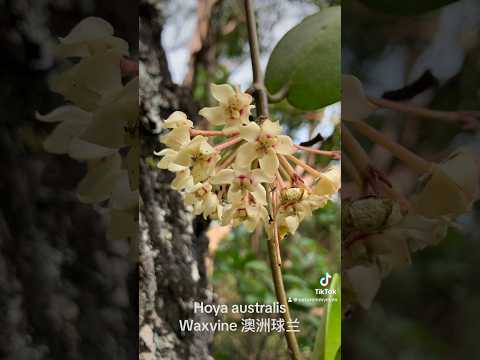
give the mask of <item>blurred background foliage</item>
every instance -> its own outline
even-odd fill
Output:
[[[195,99],[203,106],[212,103],[209,93],[209,83],[228,83],[239,85],[244,90],[251,85],[251,66],[242,1],[214,1],[206,4],[207,10],[196,1],[182,1],[172,0],[169,4],[163,41],[170,61],[169,65],[176,81],[192,88]],[[242,228],[235,229],[225,228],[213,223],[210,227],[210,257],[207,261],[210,274],[211,286],[218,303],[233,304],[272,303],[276,301],[268,259],[266,237],[262,230],[249,234]],[[337,199],[333,199],[326,207],[315,212],[315,216],[303,223],[296,235],[285,238],[281,244],[285,284],[288,296],[295,298],[313,298],[321,276],[327,271],[331,273],[340,271],[340,206]],[[260,40],[262,63],[264,69],[269,55],[281,36],[305,17],[337,2],[322,0],[264,0],[256,1],[258,29]],[[272,104],[270,111],[273,119],[279,120],[287,133],[299,143],[310,139],[320,132],[323,136],[322,149],[340,149],[340,135],[338,127],[338,106],[326,111],[307,113],[299,111],[284,102]],[[276,333],[245,333],[231,332],[216,333],[213,352],[215,359],[286,359],[287,350],[284,338]],[[313,344],[324,308],[318,303],[291,303],[292,316],[299,319],[301,331],[298,336],[302,350],[307,354],[313,350]],[[321,168],[328,165],[330,159],[309,157],[307,161]],[[238,322],[241,328],[240,320],[227,313],[225,320]],[[198,21],[200,14],[208,17],[207,24]],[[185,35],[202,33],[206,35],[201,39]],[[254,317],[248,314],[243,317]]]
[[[400,359],[420,360],[480,359],[480,348],[478,341],[480,311],[478,305],[480,290],[478,286],[480,246],[479,237],[480,211],[477,200],[471,213],[457,219],[444,240],[437,246],[427,248],[412,255],[412,264],[394,272],[384,281],[372,307],[368,311],[356,309],[342,325],[342,346],[344,359],[367,360]],[[397,56],[384,56],[388,51],[392,54],[401,47],[417,45],[417,54],[431,43],[438,20],[436,12],[423,17],[401,18],[384,16],[366,11],[357,0],[350,0],[343,5],[342,42],[344,53],[344,72],[353,73],[365,82],[366,88],[376,96],[380,96],[382,86],[386,86],[402,73],[403,61]],[[466,132],[454,126],[385,112],[372,118],[371,124],[416,153],[431,161],[439,161],[458,147],[470,145],[478,160],[480,157],[478,131]],[[480,82],[479,39],[471,49],[452,48],[450,54],[455,57],[459,51],[465,51],[465,60],[460,70],[434,91],[431,100],[425,105],[430,108],[453,111],[457,110],[476,111],[480,108],[479,86]],[[400,189],[409,194],[416,186],[416,176],[412,176],[401,163],[392,159],[385,159],[385,152],[359,137],[360,141],[369,152],[374,164],[379,166]],[[475,3],[462,0],[467,7]],[[437,57],[437,63],[443,60]]]

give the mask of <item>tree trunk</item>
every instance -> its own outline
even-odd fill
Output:
[[[89,13],[104,17],[114,25],[129,23],[118,20],[120,16],[131,16],[131,12],[120,11],[110,16],[105,12],[95,12],[101,7],[112,3],[98,0],[88,13],[84,10],[90,2],[81,0],[73,2],[37,0],[0,1],[0,107],[2,114],[0,120],[0,321],[0,358],[9,360],[86,359],[134,359],[137,355],[137,284],[136,267],[128,259],[128,243],[106,240],[102,217],[91,206],[80,203],[75,194],[75,188],[85,172],[84,165],[65,156],[46,154],[42,148],[42,140],[53,126],[34,120],[35,111],[47,112],[64,101],[48,89],[48,75],[54,64],[50,46],[58,35],[62,36]],[[137,26],[123,26],[122,33],[137,39]],[[124,2],[120,7],[124,9],[129,6]]]
[[[183,203],[181,195],[170,188],[171,174],[151,167],[146,159],[153,156],[153,150],[159,150],[158,136],[162,120],[174,111],[181,109],[194,119],[198,108],[187,90],[172,83],[164,51],[161,47],[162,16],[161,9],[162,2],[154,1],[141,1],[139,18],[140,24],[140,99],[143,129],[141,137],[142,147],[140,186],[141,197],[139,253],[140,259],[139,296],[140,360],[212,359],[209,349],[213,336],[202,332],[182,333],[179,327],[179,320],[192,319],[199,321],[208,321],[213,320],[204,315],[193,313],[193,301],[212,302],[212,296],[207,287],[207,280],[204,260],[208,249],[208,240],[204,233],[207,223],[195,219]]]

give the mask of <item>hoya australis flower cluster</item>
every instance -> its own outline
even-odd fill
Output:
[[[223,130],[194,130],[192,121],[182,112],[174,112],[161,126],[169,131],[159,139],[168,147],[155,154],[162,157],[158,163],[158,168],[167,169],[176,175],[170,186],[185,193],[185,202],[193,206],[194,214],[218,220],[223,224],[244,225],[249,232],[261,225],[265,225],[271,237],[277,234],[279,239],[283,238],[287,233],[294,234],[303,219],[311,215],[314,210],[323,207],[331,196],[340,189],[340,172],[338,167],[332,167],[323,172],[314,169],[293,156],[299,149],[288,135],[283,135],[280,124],[267,118],[260,124],[249,120],[253,97],[227,84],[221,85],[211,84],[212,95],[219,102],[218,106],[202,108],[199,113],[211,123]],[[314,180],[309,185],[294,169],[292,162],[303,167]]]
[[[100,205],[99,209],[107,214],[109,221],[107,236],[113,239],[126,239],[131,243],[132,254],[136,251],[138,208],[138,160],[139,154],[138,131],[138,78],[122,74],[121,68],[124,57],[129,55],[128,44],[123,40],[114,36],[114,30],[110,24],[102,19],[91,17],[82,21],[64,38],[60,38],[60,42],[56,48],[56,53],[62,60],[70,62],[70,66],[53,79],[51,85],[52,90],[64,96],[67,103],[45,115],[37,114],[38,120],[58,124],[45,141],[44,146],[47,151],[57,154],[67,154],[74,159],[87,163],[87,173],[78,186],[78,197],[82,202]]]
[[[411,253],[439,243],[446,236],[448,227],[458,216],[469,212],[478,195],[479,165],[470,149],[460,148],[456,150],[442,162],[436,163],[428,161],[388,138],[371,126],[364,120],[379,108],[385,108],[451,123],[461,127],[479,126],[471,118],[472,114],[464,112],[440,112],[414,106],[366,96],[361,81],[353,76],[346,75],[343,80],[342,119],[346,121],[342,126],[342,140],[346,154],[343,158],[345,169],[358,184],[358,193],[342,201],[342,262],[344,290],[343,294],[344,304],[358,304],[365,308],[370,306],[381,285],[381,279],[385,277],[394,269],[410,263]],[[350,127],[374,143],[383,146],[405,165],[406,169],[418,175],[416,191],[403,194],[392,185],[387,177],[374,168],[368,155],[350,131]]]

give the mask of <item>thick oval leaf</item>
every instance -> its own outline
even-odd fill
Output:
[[[359,0],[364,4],[373,9],[392,15],[403,15],[401,16],[416,15],[435,10],[455,2],[459,0],[421,0],[423,1],[415,0],[393,1],[377,0]]]
[[[308,17],[290,31],[282,38],[273,51],[267,66],[265,82],[269,92],[273,94],[287,90],[287,99],[291,105],[303,110],[313,110],[322,108],[340,100],[341,68],[340,60],[341,48],[341,12],[339,6],[334,6]]]

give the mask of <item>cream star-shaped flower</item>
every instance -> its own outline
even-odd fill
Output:
[[[277,220],[280,240],[288,233],[294,234],[298,228],[299,225],[304,218],[311,216],[313,211],[324,206],[328,199],[327,197],[309,193],[307,190],[299,188],[288,188],[281,191],[281,202],[277,216]]]
[[[268,119],[262,123],[261,127],[253,122],[239,128],[241,138],[248,142],[240,146],[236,160],[238,166],[244,168],[250,167],[252,162],[258,158],[260,167],[268,177],[272,178],[276,175],[279,165],[277,154],[288,155],[293,154],[295,150],[292,139],[286,135],[281,135],[281,128],[278,122],[273,122]]]
[[[249,117],[251,110],[254,106],[251,103],[253,99],[251,95],[242,92],[238,89],[226,84],[219,85],[211,84],[210,88],[213,96],[219,103],[219,105],[214,107],[205,107],[200,110],[199,114],[204,117],[213,125],[226,125],[227,128],[233,130],[240,125],[249,122]]]
[[[168,170],[175,173],[176,175],[175,179],[171,183],[172,188],[177,190],[181,190],[193,185],[194,184],[192,175],[188,166],[176,164],[178,153],[179,152],[168,148],[162,150],[159,152],[154,152],[154,154],[158,156],[162,156],[162,158],[157,164],[157,168]]]
[[[240,168],[234,165],[234,169],[223,169],[209,181],[213,184],[230,184],[227,196],[227,198],[230,202],[234,202],[239,199],[243,198],[247,193],[251,193],[258,204],[266,204],[266,191],[262,184],[263,183],[271,183],[273,179],[266,176],[263,170],[260,169]]]
[[[262,205],[256,204],[250,204],[248,200],[242,199],[240,201],[236,201],[230,205],[228,207],[225,211],[222,218],[224,226],[233,222],[233,226],[238,226],[243,223],[247,231],[250,232],[254,231],[258,224],[263,221],[264,223],[268,221],[268,212],[266,208]]]
[[[170,148],[177,151],[185,147],[190,141],[190,130],[193,126],[193,123],[187,117],[185,113],[178,111],[176,111],[165,120],[161,127],[166,128],[173,129],[168,133],[160,137],[160,142],[166,145]]]
[[[56,54],[62,57],[80,57],[80,58],[92,56],[98,53],[110,50],[114,50],[120,54],[126,56],[129,54],[129,47],[127,42],[120,38],[113,36],[114,30],[111,24],[101,18],[93,17],[88,17],[75,26],[69,34],[64,38],[60,38],[60,43],[57,47]]]
[[[219,201],[217,195],[212,192],[212,185],[207,182],[203,183],[198,183],[186,189],[185,200],[186,203],[193,206],[194,214],[198,215],[202,214],[205,219],[212,214],[218,214]]]
[[[324,196],[330,196],[338,192],[341,186],[341,171],[339,166],[334,166],[321,173],[321,175],[315,180],[312,191],[315,195]]]
[[[179,166],[191,168],[191,174],[195,183],[203,181],[209,177],[214,173],[216,164],[220,158],[220,156],[210,144],[204,136],[200,135],[193,138],[193,140],[181,149],[175,157],[174,163]],[[172,172],[170,164],[169,170]]]
[[[473,203],[478,198],[478,185],[479,173],[478,164],[471,150],[465,148],[461,148],[455,152],[445,161],[439,164],[434,165],[431,172],[424,177],[423,182],[423,187],[418,193],[413,196],[413,205],[416,212],[428,218],[432,218],[446,216],[457,216],[465,213],[470,210]]]

